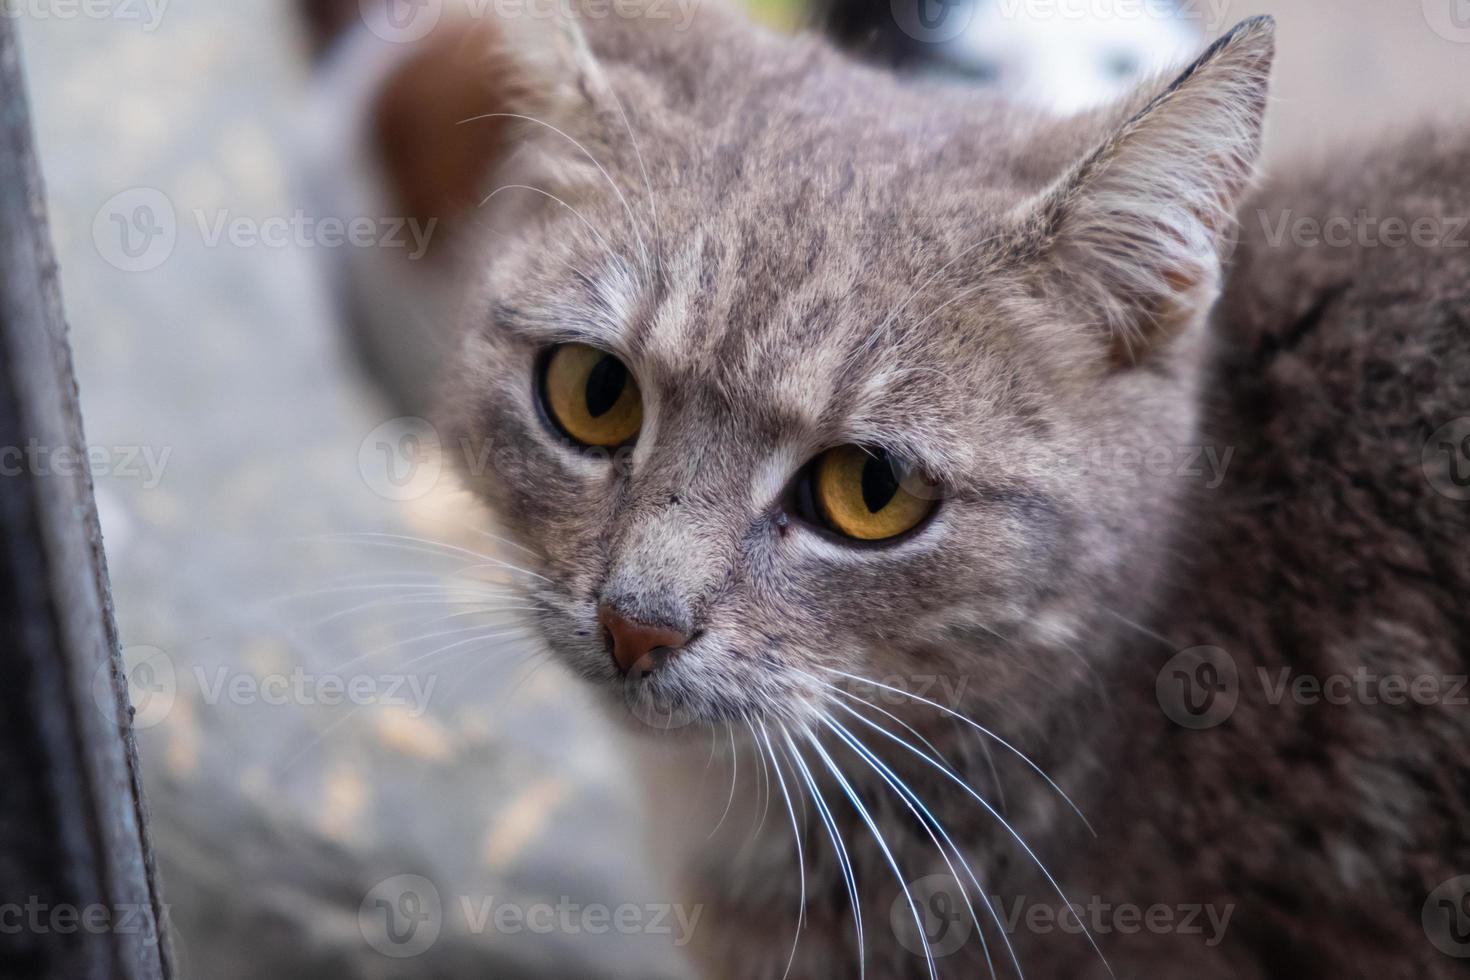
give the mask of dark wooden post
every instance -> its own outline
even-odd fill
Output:
[[[0,16],[0,645],[0,977],[38,977],[68,980],[156,980],[172,976],[161,902],[153,871],[127,701],[63,315],[19,62],[14,18]]]

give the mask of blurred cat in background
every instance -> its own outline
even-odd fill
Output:
[[[1154,0],[1138,3],[1099,4],[1096,0],[956,0],[942,4],[923,0],[838,0],[820,7],[824,25],[834,38],[860,56],[901,70],[952,76],[978,86],[1066,114],[1116,100],[1143,79],[1188,59],[1205,39],[1227,26],[1223,0]]]

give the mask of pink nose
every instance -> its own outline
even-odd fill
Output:
[[[681,648],[689,641],[689,635],[679,630],[645,624],[625,617],[610,607],[604,606],[599,608],[598,619],[604,629],[610,651],[621,672],[626,673],[656,650],[662,649],[672,652]]]

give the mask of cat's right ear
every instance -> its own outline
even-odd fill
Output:
[[[569,16],[501,19],[464,10],[457,12],[446,2],[443,17],[429,35],[417,41],[384,80],[370,110],[368,133],[384,179],[405,217],[438,222],[452,243],[459,229],[493,210],[522,210],[545,206],[552,197],[571,197],[578,182],[589,179],[592,163],[578,148],[605,82],[578,26]]]
[[[1274,54],[1274,21],[1264,17],[1246,21],[1211,46],[1200,58],[1143,105],[1128,108],[1121,126],[1028,209],[1027,219],[1038,238],[1044,276],[1052,289],[1076,310],[1079,317],[1106,331],[1115,362],[1133,365],[1204,317],[1219,292],[1222,263],[1239,208],[1254,176],[1259,157],[1270,70]]]

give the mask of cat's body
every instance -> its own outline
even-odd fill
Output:
[[[1462,966],[1428,940],[1422,915],[1432,892],[1470,867],[1470,687],[1470,553],[1470,504],[1441,492],[1452,462],[1429,443],[1435,431],[1470,412],[1470,188],[1464,179],[1470,136],[1425,131],[1266,184],[1241,211],[1241,237],[1229,288],[1212,321],[1215,350],[1199,439],[1167,464],[1199,471],[1195,493],[1172,528],[1167,580],[1144,615],[1090,636],[1086,650],[1108,649],[1094,687],[1059,704],[1053,729],[1033,731],[1021,744],[1059,779],[1098,830],[1096,838],[1046,800],[1047,787],[1000,752],[1011,801],[1042,797],[1043,816],[1011,820],[1056,873],[1069,899],[1081,905],[1116,976],[1145,978],[1450,977]],[[957,821],[1004,918],[1042,907],[1031,928],[1022,914],[1012,940],[1028,976],[1107,976],[1085,937],[1061,927],[1059,899],[994,821],[974,820],[974,802],[920,767],[897,767],[953,827]],[[792,929],[791,849],[777,836],[759,866],[725,867],[712,878],[749,882],[746,901],[713,905],[713,922],[740,926],[714,935],[716,976],[778,977],[790,950],[769,940]],[[823,830],[814,822],[806,839],[809,893],[822,913],[803,935],[792,976],[851,975],[857,964],[830,971],[854,945],[842,876],[824,846]],[[1177,725],[1171,660],[1196,646],[1222,650],[1234,671],[1213,694],[1195,687],[1198,730]],[[899,891],[860,821],[846,818],[847,839],[871,891],[864,919],[887,935]],[[913,879],[946,871],[927,835],[891,805],[884,836]],[[989,779],[975,731],[943,723],[923,731],[950,759],[966,759],[977,787]],[[1434,220],[1434,234],[1404,247],[1370,229],[1392,218]],[[869,976],[924,976],[923,957],[888,944],[893,961],[869,958]],[[989,975],[974,939],[938,961],[943,976]],[[1313,229],[1353,220],[1352,244],[1329,244]],[[945,924],[930,910],[936,948],[944,949]],[[947,908],[967,916],[951,888]]]
[[[955,88],[912,86],[847,63],[815,42],[768,38],[716,10],[682,34],[615,19],[565,33],[522,66],[534,83],[512,88],[525,144],[496,177],[494,227],[447,404],[452,441],[496,466],[469,476],[535,560],[537,626],[561,659],[641,720],[678,717],[690,742],[740,733],[770,805],[756,840],[717,838],[686,868],[687,900],[706,906],[695,943],[706,976],[764,978],[785,975],[804,893],[806,911],[790,977],[926,976],[905,915],[940,918],[938,975],[1051,977],[1121,977],[1451,976],[1458,964],[1432,944],[1419,918],[1433,888],[1470,868],[1465,826],[1470,708],[1445,702],[1467,669],[1470,505],[1440,491],[1421,457],[1432,431],[1470,409],[1470,249],[1271,245],[1268,230],[1334,212],[1451,219],[1470,210],[1461,175],[1470,141],[1423,136],[1329,181],[1315,172],[1249,196],[1272,46],[1268,25],[1249,23],[1178,79],[1081,120],[1049,120]],[[879,446],[918,462],[940,499],[931,519],[889,545],[851,545],[799,522],[786,489],[811,459],[840,444]],[[571,448],[536,399],[548,349],[587,344],[615,355],[642,390],[644,427],[625,453]],[[1309,676],[1438,677],[1441,704],[1309,704],[1274,694],[1283,666]],[[684,639],[654,673],[623,677],[607,610]],[[933,705],[847,682],[852,674],[923,694],[993,730],[987,736]],[[1244,226],[1226,298],[1207,325],[1234,215]],[[1091,939],[1062,913],[1057,889],[1084,908]],[[848,893],[861,896],[862,957]],[[932,890],[945,873],[972,887]],[[844,874],[833,834],[853,861]]]

